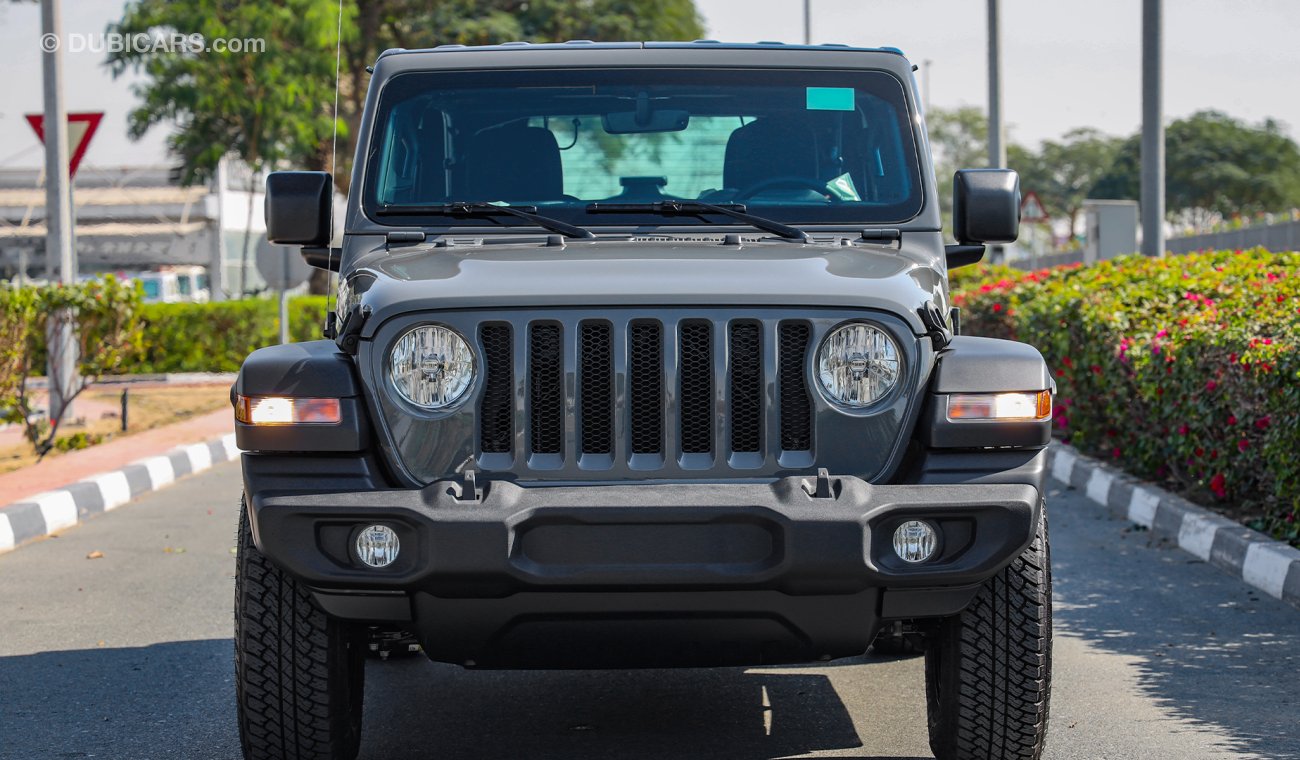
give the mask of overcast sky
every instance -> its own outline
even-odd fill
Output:
[[[1131,134],[1140,124],[1140,0],[1003,0],[1004,111],[1014,139],[1030,145],[1078,126],[1093,126],[1114,134]],[[1300,0],[1165,0],[1166,118],[1174,118],[1212,107],[1254,122],[1270,116],[1286,123],[1292,136],[1300,139]],[[813,0],[813,41],[900,47],[916,64],[930,59],[931,100],[934,106],[985,105],[987,93],[985,0]],[[43,153],[22,114],[42,110],[38,4],[0,2],[0,169],[40,166]],[[85,158],[87,165],[110,166],[164,163],[163,132],[156,129],[142,143],[131,143],[125,135],[127,113],[136,104],[125,80],[114,81],[102,66],[103,53],[81,52],[64,55],[67,108],[108,113]],[[711,36],[728,41],[780,40],[802,42],[802,0],[696,0]],[[63,0],[65,32],[96,33],[120,15],[122,4],[111,0]]]

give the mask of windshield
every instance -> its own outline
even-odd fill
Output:
[[[900,82],[884,72],[779,70],[677,70],[638,68],[609,70],[548,70],[405,74],[394,77],[383,89],[365,178],[364,203],[370,213],[403,206],[432,206],[454,202],[488,202],[535,206],[540,214],[582,225],[735,223],[715,217],[665,219],[643,211],[594,215],[589,203],[650,203],[671,199],[743,205],[753,213],[788,223],[894,223],[913,217],[922,205],[916,150]],[[529,224],[526,220],[502,216],[449,219],[430,215],[429,225]],[[410,215],[387,223],[412,224]]]

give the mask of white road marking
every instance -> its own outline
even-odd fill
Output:
[[[1208,560],[1210,555],[1215,536],[1221,524],[1205,516],[1190,514],[1185,514],[1179,531],[1178,542],[1179,546],[1203,560]]]
[[[1153,526],[1156,512],[1160,499],[1159,493],[1137,485],[1133,490],[1128,509],[1128,519],[1132,522],[1149,528]]]
[[[51,534],[63,529],[77,525],[78,515],[74,498],[70,492],[64,490],[42,493],[24,500],[38,505],[45,523],[46,534]]]
[[[1285,581],[1292,562],[1300,560],[1300,550],[1280,544],[1258,542],[1248,545],[1243,567],[1243,579],[1248,583],[1262,589],[1275,598],[1282,598]]]
[[[770,737],[772,724],[772,710],[769,695],[765,685],[761,687],[761,698],[763,710],[763,715],[765,735]]]
[[[1108,496],[1115,477],[1112,474],[1100,468],[1094,468],[1087,483],[1086,494],[1089,499],[1104,507],[1108,505]]]
[[[1074,453],[1063,449],[1058,449],[1055,454],[1052,465],[1052,476],[1057,480],[1067,485],[1070,484],[1071,477],[1077,458]]]
[[[125,475],[122,471],[114,471],[86,478],[83,482],[95,484],[100,491],[104,510],[109,511],[130,501],[131,496],[129,484]]]

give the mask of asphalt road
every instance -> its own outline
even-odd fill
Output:
[[[236,465],[227,463],[39,544],[0,557],[0,758],[184,758],[217,760],[238,757],[232,676],[231,610],[234,537],[239,485]],[[1300,758],[1300,614],[1176,549],[1150,545],[1145,534],[1106,518],[1072,491],[1050,497],[1057,611],[1054,694],[1047,757],[1051,760],[1265,758]],[[364,758],[579,758],[774,758],[779,757],[930,758],[925,737],[921,661],[867,656],[814,667],[622,672],[470,672],[417,659],[370,663],[367,676]]]

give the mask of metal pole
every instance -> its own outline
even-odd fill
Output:
[[[804,19],[804,45],[811,45],[811,0],[804,0],[803,7]]]
[[[988,0],[988,74],[989,80],[988,103],[988,159],[990,168],[1004,168],[1006,164],[1006,151],[1003,139],[1002,111],[1000,37],[1000,17],[999,0]]]
[[[59,0],[42,0],[43,81],[47,243],[46,250],[49,272],[62,284],[76,283],[77,265],[73,246],[72,213],[70,192],[68,130],[66,112],[62,99],[62,56],[59,43],[63,40]],[[77,358],[71,315],[64,310],[51,315],[47,332],[49,393],[49,416],[52,421],[73,413],[69,400],[75,385]]]
[[[279,295],[279,315],[280,343],[285,345],[289,342],[288,301],[287,285],[290,277],[290,264],[289,259],[290,251],[288,247],[280,247],[282,268]]]
[[[1162,256],[1165,250],[1164,228],[1165,206],[1165,139],[1162,113],[1162,0],[1144,0],[1142,29],[1143,41],[1142,94],[1141,181],[1140,188],[1141,218],[1143,232],[1142,253],[1147,256]]]
[[[988,75],[989,79],[988,98],[988,165],[992,168],[1005,168],[1007,163],[1005,146],[1003,140],[1002,101],[1000,77],[1001,71],[1000,40],[1000,15],[999,0],[988,0]],[[999,244],[990,247],[990,260],[994,263],[1002,263],[1005,257],[1005,248]]]

